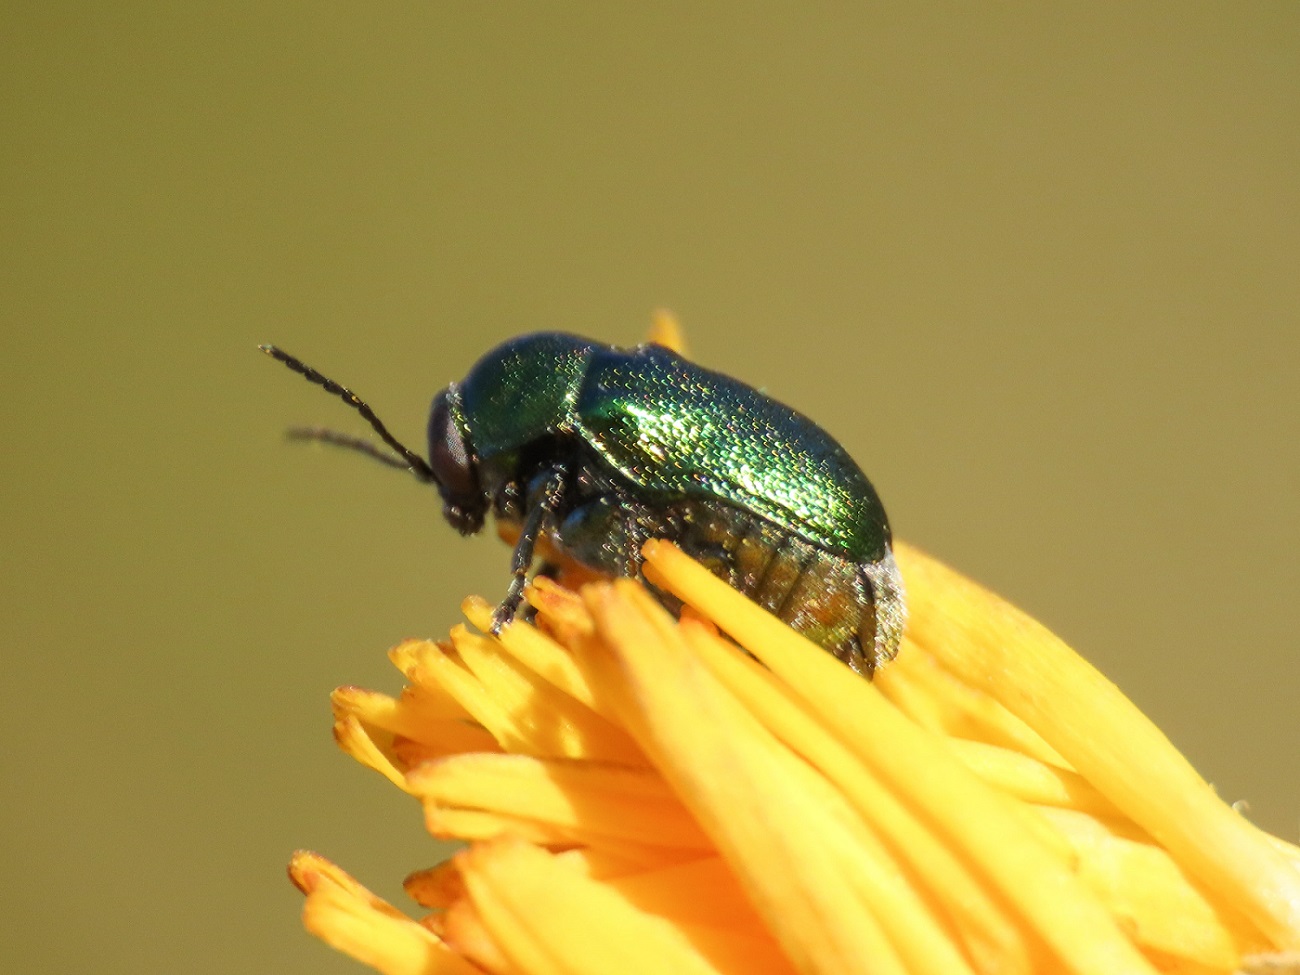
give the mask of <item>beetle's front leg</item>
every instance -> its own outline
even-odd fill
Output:
[[[542,533],[553,521],[563,499],[568,478],[568,471],[560,465],[541,473],[528,484],[527,512],[512,558],[512,580],[504,598],[493,613],[490,631],[495,636],[515,618],[522,600],[529,570],[532,565],[536,544]]]

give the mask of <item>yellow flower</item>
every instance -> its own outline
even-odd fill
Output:
[[[1032,619],[917,550],[900,544],[896,556],[907,585],[911,622],[899,656],[869,683],[751,603],[667,543],[650,542],[645,551],[650,579],[689,606],[679,623],[634,581],[593,582],[576,591],[540,579],[530,593],[538,625],[515,623],[495,639],[458,626],[446,642],[405,641],[390,653],[409,683],[398,698],[346,687],[334,694],[337,739],[345,750],[421,801],[430,833],[469,844],[450,861],[410,876],[406,891],[431,914],[413,921],[315,854],[298,853],[290,871],[307,896],[304,919],[311,932],[390,975],[491,972],[518,975],[709,973],[1225,973],[1300,949],[1300,851],[1258,830],[1219,799],[1164,736],[1107,680]],[[469,622],[485,633],[492,609],[475,598],[463,606]]]

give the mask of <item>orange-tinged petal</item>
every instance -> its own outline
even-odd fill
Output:
[[[825,775],[866,820],[874,824],[897,858],[906,865],[919,891],[950,924],[966,952],[982,971],[1029,972],[1036,948],[1016,926],[1004,906],[984,889],[965,865],[869,769],[827,731],[771,674],[715,637],[685,625],[681,628],[700,658],[772,732]]]
[[[468,671],[480,680],[485,695],[491,700],[493,707],[479,712],[494,735],[507,750],[542,756],[560,756],[598,761],[617,762],[640,759],[640,755],[624,733],[589,708],[522,664],[497,641],[470,633],[462,626],[452,630],[453,644]]]
[[[580,836],[565,832],[555,824],[541,822],[498,812],[452,808],[430,803],[424,805],[425,827],[431,835],[440,839],[457,839],[469,841],[497,839],[503,836],[518,836],[538,844],[555,845],[581,842]]]
[[[689,925],[755,931],[762,930],[762,925],[733,872],[718,856],[707,857],[633,872],[624,871],[598,878],[639,909]],[[577,850],[561,854],[561,859],[567,859]],[[591,864],[583,863],[589,877]]]
[[[1275,858],[1262,891],[1236,870],[1233,884],[1199,871],[1152,826],[1183,814],[1178,775],[1161,770],[1162,810],[1146,799],[1142,818],[1116,800],[1112,780],[1133,781],[1133,766],[1167,758],[1149,738],[1130,748],[1131,706],[1058,642],[990,595],[900,545],[914,617],[899,658],[866,683],[670,547],[647,545],[647,576],[688,603],[678,622],[632,581],[595,583],[578,593],[543,578],[525,591],[538,623],[516,622],[495,638],[456,628],[448,642],[406,641],[390,653],[411,684],[397,697],[341,687],[332,698],[341,746],[422,800],[430,833],[471,842],[469,853],[407,878],[407,892],[435,914],[413,922],[319,857],[298,855],[291,872],[309,896],[306,921],[322,937],[386,972],[486,972],[502,975],[620,971],[969,973],[1160,972],[1213,975],[1280,964],[1277,901],[1300,887],[1300,851],[1231,814],[1217,822]],[[1063,712],[1093,740],[1090,754],[1042,712]],[[487,628],[492,608],[474,598],[463,604],[470,622]],[[1038,697],[1073,694],[1044,708]],[[755,656],[719,635],[721,628]]]
[[[444,936],[450,946],[481,969],[494,975],[534,975],[517,966],[503,951],[495,935],[485,926],[477,908],[466,896],[449,907],[443,918]]]
[[[432,720],[443,720],[468,719],[472,717],[460,702],[454,698],[446,688],[435,681],[418,679],[425,674],[422,668],[430,654],[440,655],[444,650],[432,640],[408,639],[391,648],[388,653],[390,660],[412,683],[402,693],[403,700],[410,698],[411,704]]]
[[[461,755],[428,763],[410,773],[406,783],[410,791],[424,800],[442,806],[485,810],[549,824],[571,836],[576,829],[591,837],[606,836],[624,842],[702,850],[710,849],[709,841],[657,774],[646,770],[557,760],[540,760],[524,755]]]
[[[587,829],[585,824],[572,828],[558,824],[497,812],[457,809],[426,803],[424,809],[426,828],[432,836],[441,839],[457,839],[470,842],[515,837],[549,848],[589,847],[593,850],[641,869],[698,857],[701,850],[639,843]]]
[[[828,727],[845,745],[888,742],[888,747],[860,747],[858,753],[900,795],[916,805],[937,833],[946,837],[962,856],[972,861],[1054,949],[1062,966],[1075,972],[1114,975],[1125,972],[1150,973],[1155,971],[1059,858],[1058,852],[1043,845],[1041,831],[1028,812],[981,783],[948,752],[893,708],[874,688],[766,613],[752,613],[752,603],[669,544],[650,542],[645,554],[674,592],[720,624],[820,714]],[[963,816],[951,816],[952,803],[961,803]]]
[[[475,969],[430,932],[366,890],[332,864],[314,854],[304,851],[296,854],[290,864],[290,876],[307,895],[302,914],[307,929],[335,948],[388,975],[474,975]]]
[[[413,872],[403,882],[403,890],[421,907],[444,909],[449,907],[464,894],[464,886],[459,872],[452,861],[449,860],[430,868]]]
[[[381,745],[355,716],[348,715],[334,723],[334,737],[343,751],[364,765],[377,771],[399,788],[405,789],[404,771],[398,768],[391,754],[391,737]]]
[[[683,332],[677,317],[670,311],[666,309],[658,309],[653,313],[651,326],[648,342],[662,346],[676,352],[684,357],[688,355],[687,347]]]
[[[534,975],[643,975],[715,975],[719,973],[787,975],[793,971],[765,938],[747,937],[715,929],[678,925],[640,910],[607,886],[591,881],[547,852],[518,841],[506,840],[473,848],[457,857],[475,912],[496,946],[516,970]]]
[[[349,686],[336,689],[330,698],[337,718],[353,715],[363,724],[424,745],[429,755],[450,754],[471,751],[493,751],[498,747],[490,735],[481,727],[471,723],[467,715],[452,717],[435,716],[430,709],[424,708],[409,687],[397,700],[385,694]]]
[[[893,945],[865,904],[857,870],[870,869],[869,855],[842,804],[801,761],[780,746],[688,653],[666,614],[638,586],[617,583],[587,593],[594,617],[618,660],[592,660],[593,665],[620,667],[626,685],[625,719],[636,737],[715,842],[796,968],[804,972],[902,972],[906,970]],[[782,796],[780,803],[768,804],[766,797]]]
[[[395,661],[409,680],[420,687],[444,692],[503,747],[510,748],[522,743],[511,722],[507,707],[504,703],[494,700],[490,689],[447,648],[429,641],[411,642],[402,645],[394,651]]]
[[[590,708],[596,708],[595,696],[587,684],[584,676],[568,651],[535,628],[528,626],[507,626],[499,636],[500,643],[517,659],[535,673],[574,699]],[[492,609],[482,600],[468,600],[462,607],[467,617],[484,632],[489,631]]]
[[[652,878],[674,870],[678,866],[710,860],[717,861],[716,850],[710,850],[703,855],[697,850],[674,850],[661,847],[645,849],[653,851],[654,856],[628,856],[625,852],[609,848],[574,846],[556,853],[557,858],[584,876],[617,886],[640,877]]]

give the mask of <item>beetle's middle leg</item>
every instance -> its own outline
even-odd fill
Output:
[[[563,500],[569,472],[563,467],[556,466],[541,473],[529,483],[527,495],[527,515],[522,526],[512,557],[512,579],[504,598],[493,613],[490,631],[495,636],[515,618],[521,604],[529,570],[533,562],[535,547],[540,536],[553,522]]]
[[[593,570],[615,577],[640,578],[643,561],[641,546],[654,534],[654,526],[644,505],[629,493],[606,486],[603,493],[586,499],[566,511],[556,530],[556,536],[565,554]]]

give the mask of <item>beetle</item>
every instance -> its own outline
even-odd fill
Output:
[[[734,378],[700,367],[660,344],[619,348],[557,331],[519,335],[484,354],[463,379],[436,393],[428,418],[428,460],[402,445],[357,395],[274,345],[261,350],[357,409],[396,457],[361,439],[314,427],[293,435],[359,450],[438,488],[446,520],[465,536],[479,532],[488,514],[517,533],[508,591],[493,615],[494,634],[515,618],[543,536],[561,556],[605,575],[643,578],[641,547],[648,538],[668,538],[718,576],[865,676],[895,655],[907,619],[903,585],[892,554],[890,525],[874,487],[844,449],[810,419]],[[651,587],[668,609],[681,611],[677,599]]]

